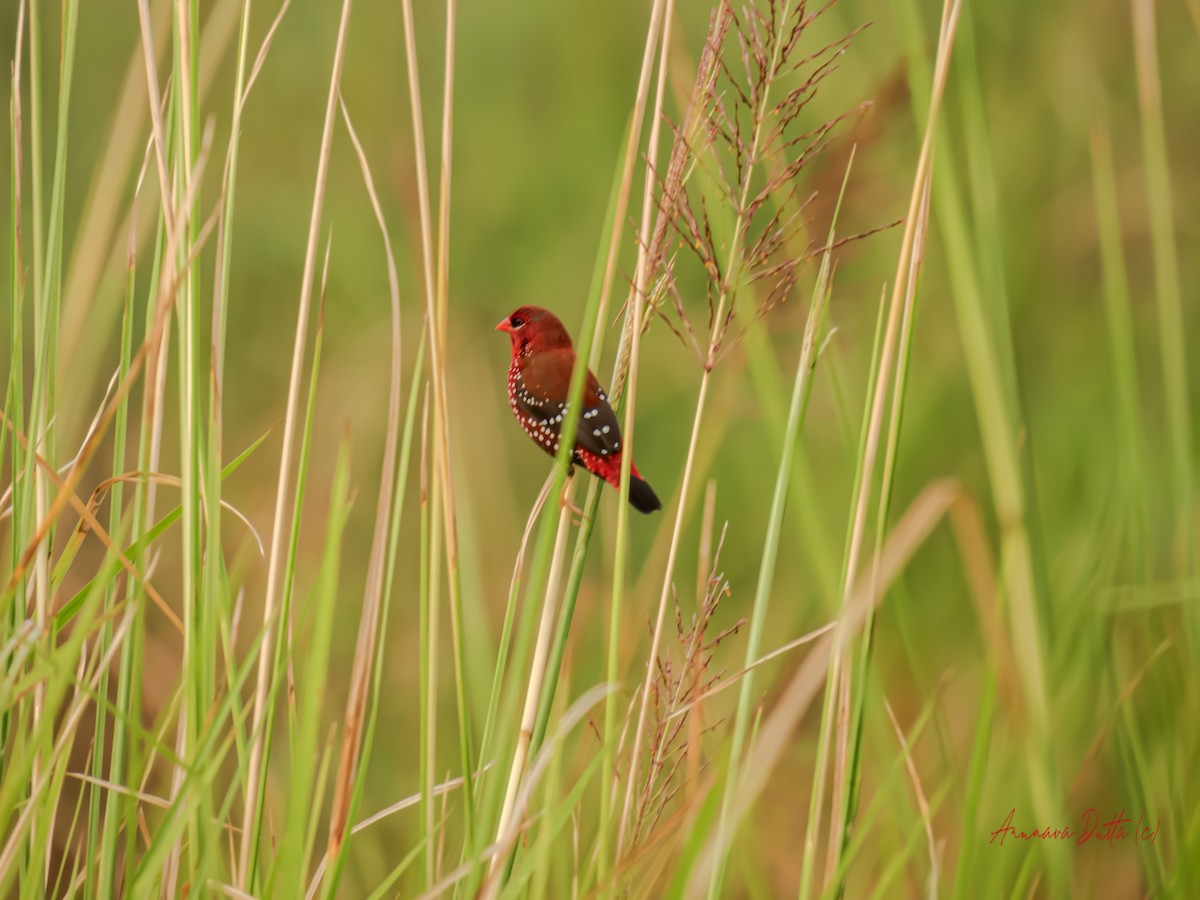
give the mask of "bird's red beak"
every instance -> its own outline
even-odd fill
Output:
[[[495,326],[495,330],[507,332],[511,332],[511,326],[509,317],[505,317]]]

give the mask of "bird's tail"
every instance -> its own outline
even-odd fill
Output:
[[[663,508],[661,502],[653,490],[640,474],[635,465],[631,464],[631,477],[629,493],[629,499],[632,506],[642,513],[649,513]],[[581,461],[588,470],[606,481],[615,488],[619,486],[620,462],[621,454],[617,453],[606,459],[590,454],[581,454]]]
[[[651,487],[644,479],[631,473],[631,479],[629,487],[629,499],[632,506],[640,512],[647,514],[662,508],[661,502]]]

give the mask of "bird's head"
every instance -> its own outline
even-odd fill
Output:
[[[571,340],[565,328],[559,319],[547,310],[534,306],[522,306],[501,321],[496,326],[496,330],[508,332],[510,339],[513,358],[532,353],[571,347]]]

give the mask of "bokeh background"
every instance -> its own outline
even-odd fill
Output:
[[[1196,599],[1195,547],[1180,547],[1173,510],[1151,229],[1129,3],[1061,1],[969,4],[955,55],[978,69],[978,104],[951,75],[941,153],[953,160],[965,193],[994,214],[999,242],[978,247],[992,314],[1009,325],[1024,423],[1022,432],[1061,768],[1070,783],[1117,699],[1108,652],[1129,632],[1127,679]],[[512,422],[504,391],[509,346],[492,326],[519,304],[545,305],[578,328],[637,77],[648,5],[642,2],[493,4],[466,0],[458,7],[450,261],[449,390],[469,653],[492,660],[522,526],[549,465]],[[230,291],[225,444],[234,453],[277,425],[282,413],[338,4],[295,0],[283,20],[245,112]],[[78,443],[114,369],[129,229],[147,254],[151,217],[131,226],[129,198],[148,129],[134,4],[82,4],[67,174],[60,447]],[[323,235],[332,245],[324,308],[325,345],[306,515],[321,523],[339,435],[350,430],[358,501],[350,521],[328,692],[335,712],[348,685],[387,413],[388,310],[385,254],[350,144],[342,128],[335,138]],[[773,647],[830,619],[836,592],[880,290],[893,278],[902,229],[890,228],[840,249],[829,315],[836,329],[817,374],[784,529],[767,634]],[[810,30],[814,48],[864,25],[810,109],[813,123],[851,111],[827,151],[802,173],[805,191],[816,191],[810,233],[823,235],[852,145],[857,151],[838,233],[866,232],[904,216],[919,147],[900,5],[840,0]],[[917,556],[879,620],[872,686],[909,723],[936,694],[939,715],[918,752],[929,778],[948,772],[949,798],[936,819],[950,870],[961,842],[986,840],[956,818],[982,676],[982,639],[952,538],[941,530]],[[720,363],[676,577],[681,598],[695,595],[700,492],[715,481],[717,522],[729,525],[721,561],[732,590],[717,616],[723,628],[749,612],[780,447],[765,411],[787,403],[750,377],[745,341]],[[934,228],[927,251],[894,491],[898,510],[936,477],[958,478],[983,507],[992,538],[998,535],[975,407],[940,237]],[[400,266],[406,375],[424,321],[417,206],[399,6],[360,3],[352,15],[342,93],[371,163]],[[641,659],[678,492],[700,367],[691,351],[659,323],[644,336],[639,396],[638,465],[666,503],[665,513],[632,521],[624,658]],[[1111,135],[1146,447],[1147,565],[1130,559],[1121,494],[1121,455],[1089,143],[1096,128]],[[1200,199],[1200,9],[1190,0],[1158,4],[1156,19],[1165,135],[1187,336],[1195,333]],[[384,672],[384,697],[364,812],[417,791],[416,565],[402,548]],[[745,895],[779,896],[794,890],[816,731],[815,709],[743,835]],[[1197,832],[1196,780],[1179,769],[1197,751],[1195,692],[1176,694],[1169,674],[1156,683],[1143,715],[1164,791],[1149,801],[1175,805],[1185,832],[1163,838],[1167,854],[1181,853]],[[602,678],[604,625],[617,500],[605,496],[570,650],[573,688]],[[202,3],[201,111],[221,149],[228,135],[237,4]],[[1081,896],[1145,896],[1154,885],[1132,847],[1074,855]],[[399,815],[356,838],[344,896],[364,896],[410,843],[416,824]],[[224,497],[269,532],[279,449],[279,428],[226,484]],[[431,160],[436,158],[444,43],[441,6],[419,2],[416,21]],[[1128,807],[1119,755],[1106,740],[1064,806],[1073,818],[1086,807]],[[681,3],[676,11],[673,116],[688,93],[708,18],[707,4]],[[765,319],[772,362],[786,383],[798,355],[808,295],[802,288]],[[178,674],[178,637],[150,621],[146,699],[151,717]],[[997,825],[1027,790],[1020,767],[1008,756],[987,779],[980,817]],[[226,540],[254,620],[266,573],[247,535],[230,526]],[[301,532],[300,586],[312,586],[324,532],[315,526]],[[885,728],[867,734],[867,769],[896,755]],[[766,706],[793,656],[767,665],[760,684]],[[17,4],[0,8],[0,47],[14,47]],[[962,136],[979,108],[985,112],[986,147],[970,146]],[[722,645],[718,668],[739,668],[743,648],[736,636]],[[1200,365],[1187,339],[1189,396],[1200,396]],[[277,7],[257,2],[252,33],[265,34]],[[400,547],[416,547],[416,506],[409,504]],[[932,44],[940,7],[923,3],[921,27]],[[609,328],[600,373],[607,380],[619,332]],[[875,858],[885,859],[905,825],[898,815]],[[626,241],[617,294],[632,275],[633,239]],[[469,692],[482,700],[490,687],[482,664]],[[57,34],[57,4],[45,6],[45,34]],[[158,578],[169,584],[175,559],[165,553]],[[211,247],[203,262],[202,291],[211,288]],[[450,679],[445,679],[446,722],[453,720]],[[52,80],[54,42],[48,39],[45,76]],[[216,202],[210,177],[200,208]],[[167,7],[151,3],[162,31]],[[870,873],[851,892],[867,897]],[[1193,405],[1191,447],[1200,446]],[[114,168],[112,152],[135,162]]]

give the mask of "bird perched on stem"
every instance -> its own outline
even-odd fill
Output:
[[[510,406],[527,435],[551,456],[557,454],[561,427],[566,417],[570,382],[576,358],[570,337],[561,321],[547,310],[533,306],[522,306],[501,321],[495,329],[509,333],[512,354],[507,383]],[[583,407],[575,434],[572,460],[615,487],[619,487],[622,450],[622,437],[616,416],[594,374],[588,370],[582,397]],[[644,514],[661,508],[661,501],[631,461],[630,504]]]

